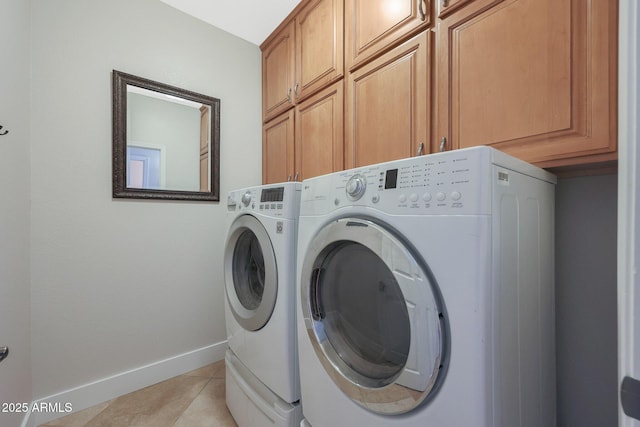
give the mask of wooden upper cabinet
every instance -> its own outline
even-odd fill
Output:
[[[261,46],[262,54],[262,90],[263,118],[265,122],[292,107],[292,94],[294,82],[294,32],[295,28],[293,23],[289,23],[270,36],[266,42]]]
[[[343,162],[344,115],[343,108],[343,81],[339,81],[309,97],[296,106],[264,124],[263,129],[263,184],[294,180],[301,181],[308,178],[344,169]]]
[[[431,32],[424,32],[350,73],[348,79],[346,113],[345,167],[350,168],[408,157],[416,154],[421,144],[427,144],[431,126],[430,111],[430,69],[429,64]]]
[[[431,8],[429,0],[346,0],[345,7],[345,55],[347,69],[351,71],[392,46],[399,43],[427,27],[430,23],[430,12]]]
[[[544,168],[566,167],[572,165],[613,161],[617,158],[617,1],[603,0],[587,2],[583,0],[467,0],[437,23],[436,84],[436,134],[432,141],[433,149],[437,150],[441,136],[448,139],[448,148],[461,148],[479,145],[490,145]]]
[[[296,36],[295,41],[295,73],[294,94],[296,102],[300,101],[334,81],[342,77],[344,72],[343,56],[343,20],[344,0],[312,0],[295,17]]]
[[[448,15],[454,12],[460,8],[465,6],[465,4],[475,0],[435,0],[435,5],[438,17],[443,18]]]
[[[291,17],[286,21],[262,44],[263,118],[265,122],[294,106],[298,102],[310,95],[342,77],[344,73],[343,56],[343,20],[344,0],[310,0],[300,4]]]
[[[343,158],[344,154],[344,117],[343,106],[344,102],[343,89],[343,80],[338,82],[304,100],[296,107],[295,124],[295,144],[296,172],[298,180],[342,170],[344,166]]]
[[[263,184],[282,182],[288,181],[293,179],[295,171],[294,134],[294,111],[291,109],[263,125],[262,152],[262,178]]]

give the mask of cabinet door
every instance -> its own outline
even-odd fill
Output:
[[[466,6],[464,5],[468,3],[475,0],[436,0],[435,7],[437,12],[436,13],[439,18],[443,18],[448,15],[454,12],[460,8]],[[496,0],[501,1],[503,0]]]
[[[400,42],[421,29],[427,27],[430,23],[430,2],[426,0],[346,0],[345,7],[345,53],[347,69],[353,70],[391,46]]]
[[[292,101],[292,91],[294,79],[294,24],[290,23],[271,36],[262,47],[262,87],[263,119],[265,122],[293,106]]]
[[[343,104],[344,100],[343,91],[344,81],[340,81],[310,97],[296,107],[295,133],[296,171],[299,180],[344,169],[343,157],[344,145]]]
[[[263,127],[262,158],[262,178],[264,184],[288,181],[293,178],[294,164],[295,159],[294,154],[294,111],[290,110],[267,123]]]
[[[323,87],[340,78],[343,74],[343,18],[344,0],[313,0],[297,14],[295,19],[296,27],[295,83],[294,90],[296,101],[301,100]]]
[[[490,145],[542,167],[554,167],[615,160],[617,147],[617,1],[549,0],[474,0],[437,23],[437,140],[445,136],[452,149],[481,145]]]
[[[347,132],[346,136],[345,167],[349,168],[408,157],[416,153],[420,144],[428,144],[428,134],[430,127],[430,68],[428,64],[431,32],[427,31],[422,33],[350,74],[348,79],[346,111]]]

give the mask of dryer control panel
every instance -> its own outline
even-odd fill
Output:
[[[395,214],[487,214],[491,212],[492,188],[497,185],[509,186],[514,174],[538,175],[549,180],[554,180],[553,176],[542,170],[489,147],[475,147],[427,155],[362,167],[303,181],[301,215],[322,214],[343,206],[367,206]]]

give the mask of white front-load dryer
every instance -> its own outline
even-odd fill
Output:
[[[553,254],[555,176],[486,146],[387,162],[303,181],[298,237],[298,340],[303,410],[306,424],[315,427],[353,426],[506,427],[555,427],[554,275]]]
[[[301,416],[295,316],[295,281],[297,224],[301,183],[290,182],[247,188],[229,192],[227,200],[227,238],[224,252],[225,300],[225,315],[229,350],[226,356],[226,403],[239,427],[293,426],[299,424]]]

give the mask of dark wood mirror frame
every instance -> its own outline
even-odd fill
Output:
[[[113,140],[112,151],[112,173],[113,198],[157,199],[172,200],[207,201],[219,201],[220,175],[219,161],[220,157],[220,100],[215,98],[136,76],[113,70],[112,77],[112,136]],[[133,188],[127,187],[126,167],[127,157],[127,85],[136,86],[145,89],[203,104],[211,108],[210,140],[209,144],[210,180],[210,186],[209,191],[191,191]]]

